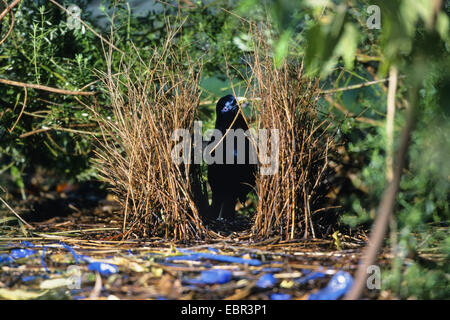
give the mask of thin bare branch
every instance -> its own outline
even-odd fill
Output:
[[[11,80],[4,79],[0,79],[0,83],[8,85],[16,86],[21,87],[47,91],[56,93],[60,94],[71,95],[76,95],[91,96],[96,94],[96,92],[77,91],[73,91],[69,90],[55,88],[41,85],[25,83]]]
[[[12,209],[4,199],[0,197],[0,201],[19,219],[22,223],[31,229],[34,229],[34,227],[29,224],[13,209]]]
[[[9,12],[22,0],[15,0],[1,13],[0,14],[0,22],[8,13]]]
[[[103,37],[91,27],[86,23],[79,17],[75,15],[69,11],[63,6],[56,1],[54,0],[50,0],[50,2],[51,2],[57,6],[71,16],[76,19],[82,24],[95,35],[110,46],[122,54],[126,54],[124,52],[115,46],[111,42],[107,40]]]

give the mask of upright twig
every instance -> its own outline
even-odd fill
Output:
[[[34,227],[29,224],[16,212],[12,209],[4,199],[0,197],[0,201],[19,219],[22,223],[31,229],[34,229]]]
[[[394,130],[395,108],[395,99],[397,83],[397,77],[398,73],[397,68],[394,64],[390,69],[389,83],[387,99],[387,104],[386,127],[386,180],[391,183],[393,176],[393,152]]]
[[[355,282],[350,292],[346,295],[345,299],[352,300],[359,298],[366,284],[367,272],[367,268],[374,263],[378,252],[382,244],[394,206],[407,153],[411,134],[415,123],[415,98],[411,103],[408,112],[407,122],[402,132],[399,148],[392,180],[383,193],[377,213],[377,217],[373,225],[368,244],[363,253],[363,256],[355,277]]]

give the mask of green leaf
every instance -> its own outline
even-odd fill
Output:
[[[289,42],[291,38],[292,32],[290,29],[284,31],[279,40],[276,42],[275,47],[274,63],[277,68],[281,66],[285,60],[288,54],[289,46]]]
[[[357,48],[358,40],[358,35],[357,31],[355,27],[352,23],[346,23],[344,27],[344,32],[337,45],[335,51],[335,55],[338,57],[342,57],[346,68],[351,69],[353,68]]]
[[[10,172],[16,183],[19,188],[22,189],[24,188],[24,182],[22,178],[20,170],[15,166],[12,166]]]
[[[443,12],[439,12],[437,18],[436,25],[436,29],[440,35],[442,39],[446,41],[448,39],[449,31],[449,20],[447,15]]]

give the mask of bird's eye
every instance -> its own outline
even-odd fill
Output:
[[[231,110],[234,110],[236,106],[233,102],[229,101],[228,102],[227,101],[221,111],[222,113],[227,112]]]

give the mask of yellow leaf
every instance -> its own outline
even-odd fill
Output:
[[[332,234],[332,238],[334,239],[334,244],[338,250],[342,250],[341,244],[339,238],[338,239],[339,233],[339,231],[337,231]]]
[[[1,288],[0,291],[0,297],[4,299],[13,300],[29,300],[36,299],[44,295],[48,292],[48,290],[42,291],[29,291],[17,289],[18,290],[13,290]]]
[[[68,279],[64,278],[57,278],[55,279],[50,279],[42,281],[40,285],[40,289],[52,289],[62,287],[64,287],[68,285]]]

